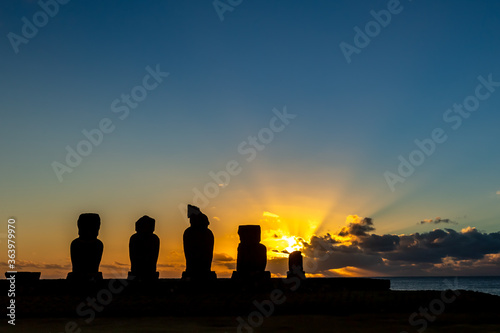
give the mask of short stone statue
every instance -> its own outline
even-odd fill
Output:
[[[101,223],[99,215],[94,213],[84,213],[79,216],[77,223],[79,237],[72,241],[70,248],[70,252],[72,265],[72,272],[68,274],[68,279],[76,280],[89,281],[98,280],[102,279],[102,273],[99,272],[99,267],[103,251],[103,243],[97,238]]]
[[[183,243],[186,262],[186,269],[181,276],[185,280],[208,280],[217,278],[215,272],[211,271],[211,267],[213,255],[214,243],[214,237],[212,231],[207,227],[210,223],[207,216],[201,212],[197,206],[188,205],[188,217],[190,220],[190,226],[185,231],[183,235]]]
[[[303,259],[301,251],[295,251],[289,254],[289,270],[287,273],[287,278],[296,277],[300,278],[301,279],[305,279],[305,273],[303,269]]]
[[[233,278],[251,279],[270,278],[270,272],[266,271],[265,270],[267,263],[267,250],[266,246],[260,243],[261,237],[261,229],[259,225],[240,225],[238,231],[240,238],[240,243],[238,247],[237,262],[236,272],[233,272]]]
[[[131,264],[131,272],[129,272],[129,279],[148,280],[153,280],[158,279],[159,273],[156,269],[160,246],[160,238],[154,233],[155,227],[155,219],[145,215],[138,220],[135,225],[136,233],[130,237],[129,246],[129,252]]]

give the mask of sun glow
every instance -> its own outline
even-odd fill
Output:
[[[285,250],[290,253],[296,251],[300,251],[302,250],[303,246],[300,241],[301,241],[301,238],[298,238],[294,236],[289,236],[291,237],[286,236],[282,236],[282,239],[287,241],[288,242],[288,246]]]
[[[279,230],[279,233],[275,233],[270,237],[263,239],[262,242],[268,249],[268,256],[273,257],[288,257],[288,254],[296,251],[300,251],[303,249],[303,245],[304,239],[300,237],[283,234],[282,230]],[[278,231],[277,229],[273,231]]]
[[[376,276],[380,275],[376,273],[369,270],[351,266],[348,266],[340,268],[327,270],[331,273],[332,273],[336,276],[347,277],[357,277],[372,276]]]
[[[317,227],[318,223],[314,221],[309,220],[305,223],[289,222],[282,221],[279,215],[266,211],[262,215],[261,224],[265,226],[262,231],[262,243],[268,248],[268,257],[275,258],[283,258],[288,257],[289,253],[296,251],[302,251],[304,247],[304,242],[309,242]],[[296,232],[292,232],[291,230],[296,230]]]

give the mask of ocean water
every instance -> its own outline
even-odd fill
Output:
[[[384,279],[390,279],[391,285],[391,290],[438,290],[455,289],[477,291],[494,295],[500,296],[500,277],[490,276],[474,276],[470,277],[458,276],[449,276],[445,277],[389,277]]]

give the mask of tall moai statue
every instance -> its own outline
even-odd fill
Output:
[[[303,259],[301,251],[293,251],[293,252],[289,254],[289,270],[287,273],[287,278],[297,277],[301,279],[305,279],[305,273],[303,269]]]
[[[236,271],[233,272],[232,277],[234,279],[255,279],[257,280],[270,278],[270,272],[265,270],[267,263],[267,250],[266,246],[260,243],[261,237],[261,229],[259,225],[240,225],[238,231],[240,239],[240,243],[238,247],[237,262],[237,266]]]
[[[79,216],[77,223],[79,237],[73,240],[70,247],[71,260],[72,264],[72,271],[68,274],[67,278],[71,280],[86,281],[102,280],[102,273],[98,271],[103,251],[103,243],[97,238],[101,223],[99,215],[94,213],[84,213]]]
[[[129,280],[136,279],[140,281],[148,280],[147,281],[158,279],[159,273],[156,269],[160,246],[160,238],[154,233],[155,227],[155,219],[145,215],[140,218],[135,224],[136,233],[130,237],[129,246],[129,253],[131,264],[131,270],[128,275]]]
[[[216,279],[216,273],[211,270],[211,266],[213,257],[214,241],[214,235],[210,229],[208,229],[209,221],[207,216],[201,212],[197,206],[188,205],[187,215],[190,220],[190,226],[185,231],[183,235],[183,243],[186,262],[186,269],[182,274],[182,279],[187,280],[209,280]]]

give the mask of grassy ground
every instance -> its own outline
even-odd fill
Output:
[[[310,315],[275,315],[264,319],[262,325],[251,329],[256,332],[324,332],[346,333],[369,332],[399,333],[404,331],[410,333],[418,331],[422,326],[411,326],[408,321],[408,314],[395,313],[397,314],[358,314],[342,316]],[[72,331],[83,333],[110,332],[124,333],[135,332],[251,332],[244,328],[238,330],[238,322],[235,317],[222,316],[220,317],[160,317],[138,318],[98,318],[89,324],[81,320],[76,320],[78,326]],[[463,332],[496,333],[500,332],[500,320],[495,316],[486,317],[478,315],[448,314],[444,313],[425,328],[425,333],[459,333]],[[18,320],[15,330],[11,327],[5,327],[5,320],[1,325],[1,332],[35,332],[39,333],[52,332],[65,332],[65,324],[76,319],[56,318],[31,318]]]

